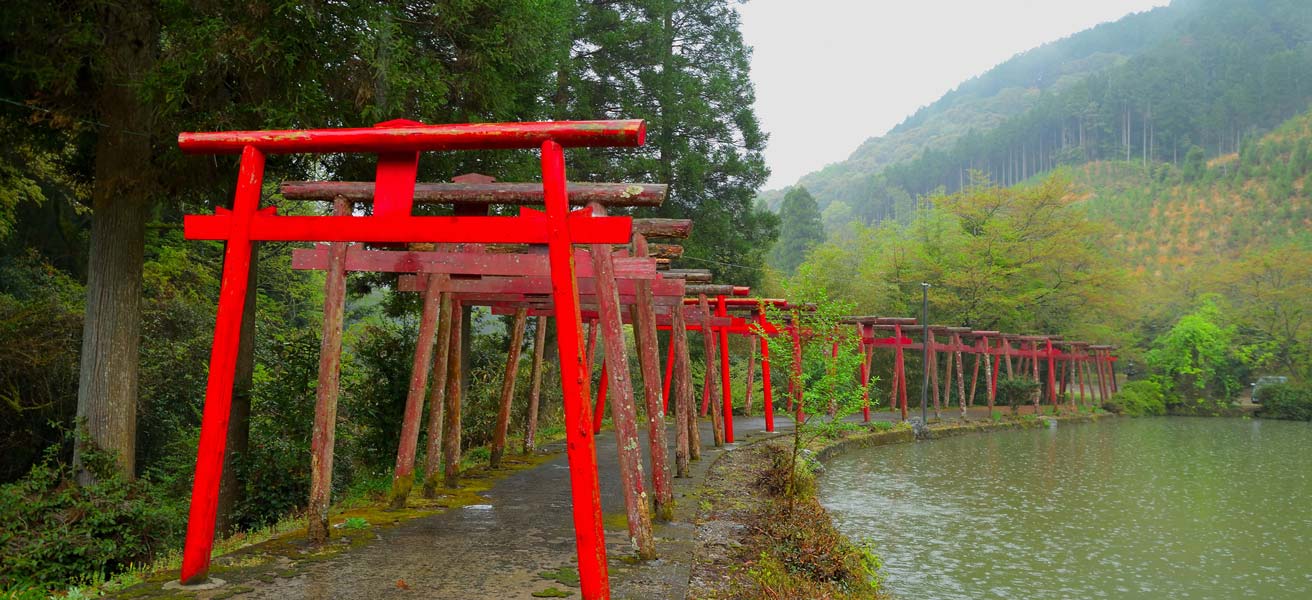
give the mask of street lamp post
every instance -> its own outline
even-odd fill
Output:
[[[926,282],[922,282],[922,354],[922,382],[920,404],[922,420],[922,424],[927,425],[927,398],[929,383],[929,354],[930,350],[929,333],[929,322],[927,317],[928,309],[928,290],[931,286]]]

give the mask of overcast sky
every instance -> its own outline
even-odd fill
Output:
[[[739,7],[745,41],[754,48],[751,73],[756,87],[757,113],[770,138],[765,157],[773,172],[767,188],[790,185],[804,174],[844,159],[866,138],[882,134],[921,107],[927,105],[968,78],[980,74],[1020,52],[1125,15],[1168,4],[1168,0],[752,0]]]

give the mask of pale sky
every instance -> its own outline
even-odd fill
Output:
[[[765,157],[773,172],[766,189],[792,185],[802,175],[848,157],[863,140],[884,132],[958,85],[1021,52],[1128,14],[1168,4],[1168,0],[752,0],[739,7],[745,41],[754,48],[751,73],[756,89],[758,115],[770,138]]]

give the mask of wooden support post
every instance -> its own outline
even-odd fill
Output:
[[[1073,360],[1076,373],[1076,379],[1078,387],[1079,403],[1083,406],[1087,406],[1087,402],[1084,377],[1084,362],[1082,356],[1078,356]]]
[[[529,454],[535,450],[536,435],[537,429],[544,355],[547,323],[548,316],[538,316],[536,320],[530,391],[522,453]]]
[[[907,394],[905,372],[905,366],[903,346],[902,342],[903,334],[900,324],[895,324],[894,327],[896,341],[895,344],[895,376],[898,381],[897,387],[899,396],[901,415],[901,420],[906,421],[908,417]]]
[[[462,302],[453,299],[452,306],[451,329],[449,342],[445,396],[445,410],[442,435],[443,440],[444,486],[448,488],[458,488],[461,454],[462,402],[462,363],[464,359],[462,349],[463,325],[461,315],[463,311]]]
[[[600,600],[609,598],[610,594],[595,450],[595,439],[591,431],[591,417],[588,404],[588,375],[580,342],[582,330],[569,221],[569,213],[562,147],[553,140],[542,143],[542,165],[545,206],[548,222],[548,252],[550,260],[554,311],[557,318],[557,337],[566,427],[566,446],[571,484],[571,499],[579,565],[581,595],[584,600]]]
[[[1050,338],[1045,341],[1046,348],[1047,368],[1047,378],[1049,402],[1054,408],[1054,412],[1058,404],[1057,400],[1056,377],[1056,366],[1052,342]]]
[[[682,361],[686,351],[686,327],[683,310],[673,310],[672,315],[672,326],[670,330],[669,346],[671,350],[671,359],[667,368],[667,372],[672,368],[671,374],[675,404],[674,408],[675,422],[675,477],[685,478],[689,476],[690,446],[690,425],[695,428],[695,419],[691,419],[687,386],[687,373]]]
[[[774,432],[774,423],[772,389],[768,338],[764,334],[759,336],[759,341],[761,353],[761,365],[762,371],[764,414],[767,432]],[[758,313],[757,318],[759,324],[764,328],[766,321],[763,313]]]
[[[600,433],[604,420],[604,413],[606,406],[606,401],[608,394],[608,364],[603,354],[598,386],[593,409],[593,433],[596,434]]]
[[[520,355],[527,318],[527,308],[519,308],[515,312],[501,390],[499,410],[490,453],[490,468],[498,468],[504,454],[509,425],[509,420],[518,371]]]
[[[180,579],[183,584],[199,583],[207,578],[214,535],[218,492],[222,472],[242,318],[248,283],[251,251],[250,224],[259,207],[265,160],[265,154],[251,145],[242,150],[237,187],[230,216],[231,228],[224,253],[224,261],[199,440],[197,460]]]
[[[831,348],[831,364],[836,364],[840,344],[838,338],[839,332],[835,331],[832,336],[833,340]],[[838,402],[835,394],[831,389],[831,394],[829,398],[828,409],[828,415],[831,419],[837,416]]]
[[[746,380],[744,390],[744,407],[745,415],[750,416],[752,413],[752,399],[754,383],[754,376],[756,353],[755,345],[748,344],[749,352],[747,367]]]
[[[981,357],[977,352],[975,355],[975,365],[974,372],[970,377],[970,399],[973,403],[975,399],[975,391],[976,387],[979,383],[979,365],[980,361],[988,362],[988,358]]]
[[[946,360],[943,390],[943,395],[945,399],[945,403],[950,407],[951,403],[953,378],[954,360],[955,351],[951,348],[945,352]],[[952,345],[955,338],[950,338],[949,344]]]
[[[962,421],[967,419],[967,411],[968,401],[973,400],[974,390],[974,377],[972,383],[971,395],[968,397],[965,392],[964,379],[964,358],[962,354],[962,348],[963,344],[959,334],[954,333],[952,336],[952,344],[954,347],[955,360],[957,372],[957,378],[958,392]],[[975,365],[976,371],[975,376],[977,379],[979,362],[977,358]]]
[[[719,339],[720,367],[723,405],[722,412],[722,420],[724,432],[724,439],[726,443],[734,443],[731,384],[728,342],[728,327],[721,327],[718,332]],[[716,312],[717,316],[728,317],[724,296],[720,294],[717,298],[717,307]]]
[[[684,403],[685,418],[681,426],[686,430],[688,436],[689,460],[700,460],[700,450],[701,446],[699,425],[693,402],[691,375],[691,365],[689,349],[687,338],[687,327],[684,312],[675,310],[672,316],[673,328],[670,330],[678,335],[676,350],[677,369],[675,387],[676,401]]]
[[[996,393],[996,375],[993,362],[990,358],[990,343],[987,337],[981,339],[983,346],[983,352],[982,356],[985,370],[985,381],[987,390],[986,394],[988,411],[988,418],[992,418],[995,403]]]
[[[636,421],[636,413],[623,336],[623,324],[617,288],[615,284],[613,259],[610,244],[597,244],[590,247],[596,278],[599,327],[603,341],[605,364],[610,366],[608,381],[614,392],[611,409],[619,456],[620,476],[624,492],[630,538],[641,559],[651,559],[656,556],[647,501]],[[604,210],[598,205],[592,205],[594,215],[604,215]]]
[[[1109,387],[1107,383],[1105,357],[1105,355],[1102,350],[1098,350],[1095,355],[1098,368],[1098,374],[1099,386],[1102,402],[1105,403],[1110,399]]]
[[[663,383],[663,413],[669,415],[669,401],[673,376],[674,364],[676,360],[675,353],[675,347],[673,341],[674,330],[672,328],[667,345],[667,359],[665,363],[665,371]]]
[[[716,378],[712,375],[716,358],[716,337],[714,329],[711,325],[711,314],[706,295],[700,293],[698,304],[702,321],[701,328],[705,354],[705,375],[703,415],[709,410],[711,416],[714,444],[717,448],[724,444],[724,431],[721,426],[721,404],[708,401],[719,393],[716,384]]]
[[[428,283],[422,297],[423,305],[400,435],[389,504],[393,508],[403,508],[414,483],[413,473],[424,399],[432,361],[433,347],[441,298],[441,284],[445,277],[435,275],[428,277]]]
[[[335,425],[340,383],[340,373],[346,273],[345,262],[348,243],[336,242],[329,247],[329,263],[326,273],[321,345],[314,421],[311,444],[311,479],[309,501],[307,509],[308,538],[314,543],[323,543],[329,538],[329,517],[335,437]],[[334,214],[338,216],[350,215],[350,203],[341,196],[334,199]]]
[[[923,367],[928,370],[930,378],[930,388],[932,395],[934,415],[935,419],[941,419],[941,408],[939,391],[938,372],[938,352],[936,335],[932,330],[929,334],[928,339],[924,341],[929,347],[927,353],[928,359],[928,363]]]
[[[870,409],[869,402],[870,394],[869,383],[872,373],[872,360],[873,346],[866,343],[865,339],[868,333],[866,325],[858,323],[856,326],[857,330],[857,334],[862,354],[862,361],[860,369],[861,373],[861,384],[863,387],[863,402],[862,406],[863,422],[870,422]]]
[[[1036,384],[1040,384],[1040,379],[1037,354],[1038,348],[1036,341],[1030,341],[1030,364],[1033,380]],[[1041,414],[1041,404],[1042,390],[1036,389],[1033,395],[1034,414],[1037,415]]]
[[[641,280],[636,283],[636,303],[631,309],[634,326],[635,345],[638,353],[643,382],[645,411],[647,416],[655,515],[659,520],[668,521],[673,519],[674,499],[667,454],[668,447],[662,397],[656,312],[650,281]],[[646,238],[640,234],[634,234],[634,254],[639,257],[647,255]]]
[[[446,390],[448,373],[448,365],[451,349],[452,320],[460,317],[453,317],[453,299],[451,294],[443,293],[440,301],[438,329],[434,359],[430,378],[427,401],[429,408],[428,428],[426,445],[425,472],[422,493],[424,498],[432,499],[437,497],[441,470],[442,442],[442,432],[445,420]]]

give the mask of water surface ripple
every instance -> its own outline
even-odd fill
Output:
[[[1312,598],[1312,424],[1234,419],[1156,418],[980,435],[854,451],[832,459],[819,483],[820,497],[842,531],[855,538],[870,540],[883,560],[887,584],[898,599],[1233,598]]]

